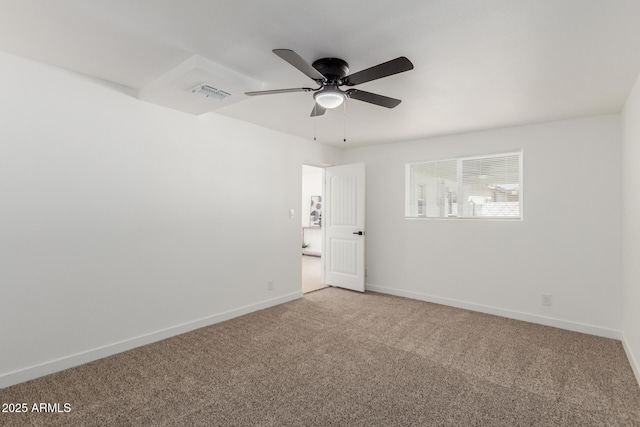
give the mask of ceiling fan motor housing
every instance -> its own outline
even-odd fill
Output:
[[[313,62],[312,66],[330,81],[335,81],[344,77],[349,73],[348,63],[343,60],[336,58],[322,58]]]

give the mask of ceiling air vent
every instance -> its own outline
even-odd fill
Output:
[[[221,101],[230,96],[231,94],[222,90],[216,88],[205,84],[201,84],[192,89],[192,93],[198,94],[205,97],[212,99],[216,101]]]

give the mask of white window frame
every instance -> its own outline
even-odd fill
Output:
[[[405,219],[415,220],[481,220],[522,221],[524,209],[523,174],[523,150],[510,151],[491,154],[439,159],[407,163],[405,165]],[[416,189],[411,186],[412,166],[438,162],[457,161],[457,167],[456,171],[457,179],[457,200],[461,200],[463,196],[463,172],[462,165],[464,161],[482,159],[487,159],[504,157],[518,155],[518,175],[519,185],[518,190],[519,216],[457,216],[426,216],[427,205],[423,199],[421,209],[418,207],[418,199],[411,197]],[[423,212],[420,216],[420,209]],[[412,215],[413,210],[416,214]]]

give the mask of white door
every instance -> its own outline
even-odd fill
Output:
[[[365,178],[365,167],[363,163],[325,168],[325,194],[324,217],[325,241],[323,254],[325,273],[325,283],[330,285],[349,289],[364,292],[365,288]]]

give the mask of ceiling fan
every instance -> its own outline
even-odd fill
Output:
[[[316,88],[306,87],[246,92],[245,94],[251,96],[298,92],[314,92],[315,105],[311,113],[311,117],[323,115],[327,109],[335,108],[342,104],[346,98],[362,101],[388,108],[393,108],[400,104],[401,100],[353,88],[345,90],[339,88],[343,86],[349,87],[414,69],[413,64],[405,57],[400,57],[355,73],[347,76],[349,69],[346,61],[336,58],[321,58],[309,65],[307,61],[292,50],[286,49],[274,49],[273,52],[281,58],[316,82],[320,86]]]

